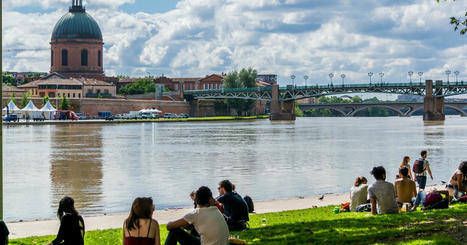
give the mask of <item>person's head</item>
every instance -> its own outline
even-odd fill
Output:
[[[408,165],[410,161],[410,157],[408,156],[404,156],[402,161],[401,164],[401,168],[403,166],[407,166]]]
[[[226,193],[232,192],[233,188],[233,184],[228,180],[224,180],[220,182],[219,183],[219,188],[218,186],[219,194],[222,195]]]
[[[462,161],[464,162],[461,162],[458,168],[462,173],[463,175],[467,175],[467,161]]]
[[[375,178],[377,180],[385,180],[386,176],[386,172],[383,166],[377,166],[379,167],[374,167],[371,172],[371,173]]]
[[[196,192],[194,189],[190,194],[190,197],[194,202],[195,198]]]
[[[420,154],[422,158],[426,158],[427,156],[427,151],[426,150],[422,150],[420,153]]]
[[[367,183],[367,179],[363,176],[359,176],[361,177],[357,177],[355,181],[354,186],[357,187],[361,185],[361,184],[365,184]]]
[[[211,199],[213,198],[211,190],[207,187],[206,186],[202,186],[196,191],[195,200],[196,204],[200,206],[210,206]]]
[[[399,173],[400,173],[402,177],[407,177],[408,175],[408,169],[405,167],[399,169]]]
[[[60,221],[63,216],[65,212],[66,213],[74,215],[78,215],[78,213],[75,208],[74,205],[74,201],[71,197],[65,196],[60,200],[59,205],[57,212],[57,216]]]
[[[138,219],[151,219],[155,208],[153,201],[151,197],[137,197],[133,202],[130,212],[128,219],[127,217],[126,226],[127,230],[131,230],[134,229],[139,228],[139,224]]]

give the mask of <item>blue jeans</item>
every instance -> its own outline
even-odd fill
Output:
[[[426,196],[425,192],[422,190],[420,191],[418,191],[417,196],[412,199],[414,206],[414,207],[418,207],[420,203],[423,203]]]
[[[420,189],[425,189],[426,184],[427,176],[416,176],[417,183]]]

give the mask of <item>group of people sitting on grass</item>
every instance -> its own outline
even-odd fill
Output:
[[[461,162],[451,178],[445,190],[437,190],[427,195],[425,192],[427,173],[433,181],[433,176],[428,161],[426,160],[427,154],[425,150],[420,153],[421,157],[415,161],[412,169],[409,163],[411,157],[405,156],[399,167],[399,173],[396,177],[394,184],[386,181],[386,172],[385,168],[381,166],[372,168],[371,173],[377,181],[369,186],[366,178],[362,176],[357,178],[354,184],[351,188],[350,199],[350,205],[342,205],[348,207],[348,211],[371,211],[371,215],[382,214],[398,213],[401,208],[404,211],[414,211],[422,204],[425,209],[447,207],[451,200],[457,201],[467,199],[467,161]],[[418,190],[417,192],[416,183],[418,184]],[[442,195],[446,195],[444,199]]]
[[[249,212],[253,210],[252,199],[248,197],[242,198],[235,190],[235,186],[228,180],[224,180],[219,183],[218,190],[219,196],[214,198],[210,189],[206,186],[202,186],[197,190],[190,194],[194,202],[194,210],[186,214],[182,218],[167,223],[167,228],[169,232],[165,242],[166,245],[185,244],[227,245],[229,242],[230,231],[237,231],[247,229],[249,218]],[[134,200],[128,217],[123,223],[123,245],[160,245],[160,235],[159,224],[156,219],[152,219],[155,206],[151,197],[139,197]],[[48,244],[53,245],[62,244],[73,245],[80,245],[84,244],[84,235],[85,231],[84,220],[78,213],[75,208],[73,199],[69,197],[65,197],[60,201],[57,215],[60,221],[60,226],[57,238]]]

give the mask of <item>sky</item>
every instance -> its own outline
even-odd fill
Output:
[[[438,3],[433,0],[237,0],[83,0],[86,10],[98,23],[103,34],[104,43],[104,69],[107,76],[126,75],[133,77],[152,76],[187,77],[201,77],[215,73],[226,73],[244,68],[253,67],[260,73],[278,74],[281,86],[291,82],[291,75],[296,75],[295,84],[304,85],[304,75],[308,76],[307,84],[326,84],[330,82],[329,74],[334,73],[333,83],[342,83],[341,74],[345,74],[344,83],[365,83],[369,81],[368,72],[373,72],[372,81],[397,82],[406,82],[410,79],[407,72],[413,71],[412,81],[419,81],[418,72],[423,72],[423,79],[446,79],[445,70],[451,70],[450,80],[455,81],[454,71],[460,71],[459,80],[467,80],[467,36],[454,32],[449,20],[451,16],[461,16],[466,10],[467,0],[450,1]],[[60,17],[67,13],[72,0],[2,0],[3,71],[33,71],[48,72],[50,68],[50,40],[53,27]],[[380,72],[384,73],[383,78],[378,77]]]

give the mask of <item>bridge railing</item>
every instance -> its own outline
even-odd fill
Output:
[[[266,91],[270,91],[273,89],[270,87],[257,87],[253,88],[237,88],[225,89],[221,89],[201,90],[193,90],[183,92],[186,94],[193,94],[212,93],[220,93],[239,92],[251,92]]]

